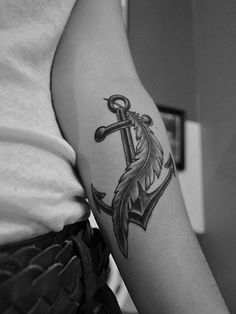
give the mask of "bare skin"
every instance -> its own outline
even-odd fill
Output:
[[[169,314],[224,314],[228,312],[190,225],[180,190],[177,176],[174,168],[164,125],[153,101],[141,84],[131,58],[125,34],[118,0],[80,0],[75,7],[56,55],[52,77],[52,87],[54,106],[60,126],[65,137],[76,151],[78,169],[84,185],[94,214],[101,230],[108,244],[139,313],[144,314],[164,313]],[[116,108],[123,108],[127,99],[131,105],[124,118],[118,117]],[[158,195],[150,206],[149,195],[155,192]],[[109,101],[115,109],[113,113],[109,108]]]

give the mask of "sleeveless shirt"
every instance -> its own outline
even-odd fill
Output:
[[[0,244],[31,237],[51,231],[59,231],[67,224],[87,219],[89,215],[89,209],[85,197],[85,193],[75,169],[76,160],[75,151],[63,137],[59,128],[53,108],[50,89],[50,72],[57,45],[74,4],[76,0],[0,0]]]

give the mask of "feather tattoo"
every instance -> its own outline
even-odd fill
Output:
[[[152,119],[146,115],[141,116],[137,113],[130,111],[130,103],[128,99],[121,95],[113,95],[107,100],[109,110],[117,115],[118,122],[112,124],[106,127],[103,126],[98,128],[95,133],[95,141],[100,142],[113,132],[120,131],[125,155],[126,165],[125,171],[121,176],[115,190],[111,206],[107,205],[102,199],[107,195],[98,191],[91,185],[93,198],[99,212],[102,211],[112,216],[113,226],[118,245],[123,255],[128,257],[128,243],[129,223],[131,222],[142,227],[145,231],[149,219],[158,201],[163,194],[175,173],[175,169],[173,159],[170,154],[168,159],[164,165],[164,152],[161,145],[156,136],[150,128],[152,124]],[[149,193],[148,191],[156,179],[159,179],[163,168],[168,169],[168,173],[163,182],[156,189]],[[134,140],[132,134],[135,136],[136,144],[134,146]],[[132,127],[133,133],[130,132]],[[123,105],[119,104],[123,101]]]
[[[115,195],[112,202],[112,207],[114,208],[113,219],[114,230],[119,246],[123,253],[127,251],[127,239],[128,233],[129,213],[132,209],[133,205],[139,196],[139,186],[140,184],[144,191],[148,190],[155,180],[155,176],[159,178],[163,164],[163,150],[158,140],[150,128],[142,120],[139,115],[133,112],[129,112],[128,118],[132,121],[136,135],[137,145],[133,162],[127,166],[125,172],[121,177],[115,191]]]

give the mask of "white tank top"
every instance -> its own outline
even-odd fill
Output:
[[[57,123],[51,100],[50,85],[50,73],[55,51],[59,40],[74,4],[76,0],[0,0],[0,244],[31,237],[51,231],[60,231],[64,225],[87,219],[89,214],[89,209],[85,199],[85,194],[75,169],[75,153],[72,147],[64,140]]]

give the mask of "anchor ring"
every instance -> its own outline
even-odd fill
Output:
[[[122,108],[126,111],[128,111],[130,108],[131,107],[130,102],[127,98],[121,95],[117,95],[119,94],[115,95],[112,95],[108,100],[108,108],[109,108],[111,112],[116,113],[118,109],[118,108]],[[118,103],[115,102],[118,100],[122,100],[124,102],[124,106],[122,106]],[[115,107],[115,103],[117,106],[119,107]]]

